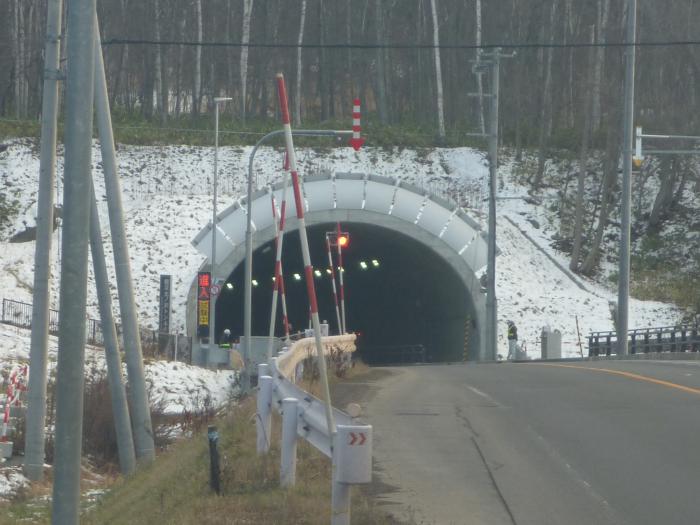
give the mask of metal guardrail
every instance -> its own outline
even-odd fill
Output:
[[[139,329],[143,355],[148,357],[163,358],[191,363],[192,337],[160,333],[155,330],[140,327]],[[0,322],[22,328],[30,329],[32,324],[32,304],[14,300],[3,298],[1,311]],[[89,318],[86,321],[86,343],[94,346],[103,347],[104,343],[101,321],[97,319]],[[59,328],[59,310],[49,309],[49,334],[58,336]],[[123,348],[123,341],[121,325],[117,323],[116,328],[120,346]]]
[[[336,408],[332,409],[336,427],[335,432],[328,428],[323,402],[293,383],[304,365],[304,360],[311,355],[308,347],[314,343],[314,338],[305,338],[298,341],[282,352],[268,364],[259,365],[257,409],[258,454],[264,454],[269,450],[271,431],[271,413],[273,406],[282,416],[282,436],[280,478],[281,485],[285,487],[293,486],[295,482],[296,458],[296,443],[298,438],[302,438],[332,460],[332,525],[348,525],[350,521],[350,484],[371,483],[372,467],[372,427],[368,425],[359,425],[352,416]],[[324,337],[324,355],[338,359],[354,351],[354,335]]]
[[[631,354],[655,352],[661,353],[666,352],[700,352],[700,330],[698,324],[681,325],[628,330],[628,347]],[[603,355],[608,356],[616,354],[617,336],[615,331],[591,332],[588,337],[589,356],[598,356]]]

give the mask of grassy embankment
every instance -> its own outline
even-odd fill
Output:
[[[121,524],[137,525],[168,524],[326,524],[330,522],[331,472],[329,460],[303,440],[298,442],[297,486],[288,491],[279,487],[280,437],[280,417],[274,414],[272,445],[270,453],[264,456],[256,455],[255,399],[251,397],[232,409],[224,416],[215,421],[220,435],[219,446],[221,461],[221,495],[214,494],[209,487],[209,455],[206,428],[202,429],[191,438],[181,440],[159,455],[154,464],[144,468],[128,479],[120,478],[107,483],[109,492],[96,503],[82,502],[90,509],[84,511],[80,522],[86,525]],[[0,524],[22,522],[49,523],[49,503],[40,496],[51,491],[47,482],[0,512]],[[398,523],[380,510],[365,491],[354,487],[352,499],[353,522],[374,525]],[[83,495],[89,489],[98,488],[84,474]]]

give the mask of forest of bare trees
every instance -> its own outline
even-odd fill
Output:
[[[596,224],[582,231],[583,202],[575,202],[571,269],[590,273],[599,258],[597,251],[613,206],[620,151],[623,50],[626,0],[501,0],[494,2],[474,0],[100,0],[98,7],[112,111],[161,123],[209,112],[215,95],[235,98],[223,117],[240,128],[275,116],[274,73],[284,71],[289,81],[295,125],[350,117],[352,98],[361,97],[365,116],[378,125],[404,126],[434,136],[435,144],[456,143],[465,131],[483,131],[485,102],[477,94],[488,90],[488,78],[481,79],[472,73],[472,64],[480,59],[476,46],[501,44],[517,56],[503,61],[501,87],[501,124],[503,144],[513,146],[517,159],[525,147],[538,152],[538,166],[528,177],[534,192],[541,186],[550,152],[564,148],[581,161],[576,188],[583,188],[591,150],[602,151],[603,165]],[[696,134],[700,116],[700,45],[681,42],[700,40],[700,3],[695,0],[639,0],[637,39],[646,44],[637,48],[636,121],[647,129],[679,134]],[[0,117],[7,119],[36,119],[40,111],[46,0],[6,0],[0,4]],[[682,159],[667,162],[668,189],[658,196],[648,225],[658,224],[689,179]],[[585,234],[592,249],[581,255],[581,238]]]
[[[480,99],[468,95],[483,89],[471,71],[472,60],[478,58],[475,49],[432,49],[430,45],[618,43],[623,41],[624,0],[503,0],[495,3],[478,0],[227,0],[101,0],[98,4],[112,104],[118,109],[160,119],[208,110],[213,96],[227,94],[237,99],[233,119],[265,118],[275,111],[274,72],[284,71],[292,84],[296,117],[317,122],[349,115],[354,94],[363,98],[364,109],[385,123],[422,125],[439,135],[481,126]],[[619,47],[576,47],[516,49],[517,56],[503,64],[503,127],[508,143],[542,147],[554,136],[581,135],[585,126],[594,144],[602,146],[620,95],[622,52]],[[0,4],[0,115],[17,118],[37,118],[40,108],[46,0],[8,0]],[[637,106],[640,120],[682,132],[697,126],[700,45],[662,45],[638,49]],[[700,7],[695,0],[640,0],[638,39],[644,42],[698,40]],[[186,42],[236,43],[232,46],[191,46]],[[345,45],[408,45],[394,48],[352,48]],[[114,40],[163,41],[169,44],[118,43]],[[285,47],[246,47],[239,44],[281,44]],[[297,44],[329,46],[300,48]]]

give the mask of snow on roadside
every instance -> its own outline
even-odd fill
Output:
[[[13,466],[11,467],[4,467],[0,468],[0,501],[10,501],[18,495],[22,491],[30,487],[30,481],[23,475],[21,466]]]
[[[217,408],[225,404],[236,393],[237,373],[229,370],[216,371],[204,369],[177,362],[153,361],[146,365],[145,371],[147,387],[149,391],[152,403],[162,406],[164,413],[169,415],[200,410],[206,407]]]

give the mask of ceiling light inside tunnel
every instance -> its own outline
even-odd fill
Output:
[[[317,268],[314,272],[315,276],[318,278],[320,278],[322,276],[322,272],[319,270]]]
[[[275,282],[276,280],[275,276],[272,276],[272,282]]]
[[[293,276],[296,281],[300,281],[301,279],[301,275],[298,273],[294,273]]]
[[[361,261],[359,264],[361,268],[361,269],[366,270],[368,267],[367,263],[365,261]]]
[[[232,283],[228,282],[226,284],[226,288],[229,290],[233,290],[234,287]]]
[[[259,283],[258,282],[258,281],[254,279],[251,281],[253,286],[256,287],[257,287]]]
[[[329,268],[327,268],[326,271],[327,274],[330,275],[332,274],[332,270]]]
[[[373,259],[371,262],[374,267],[379,267],[380,265],[379,261],[377,259]]]

